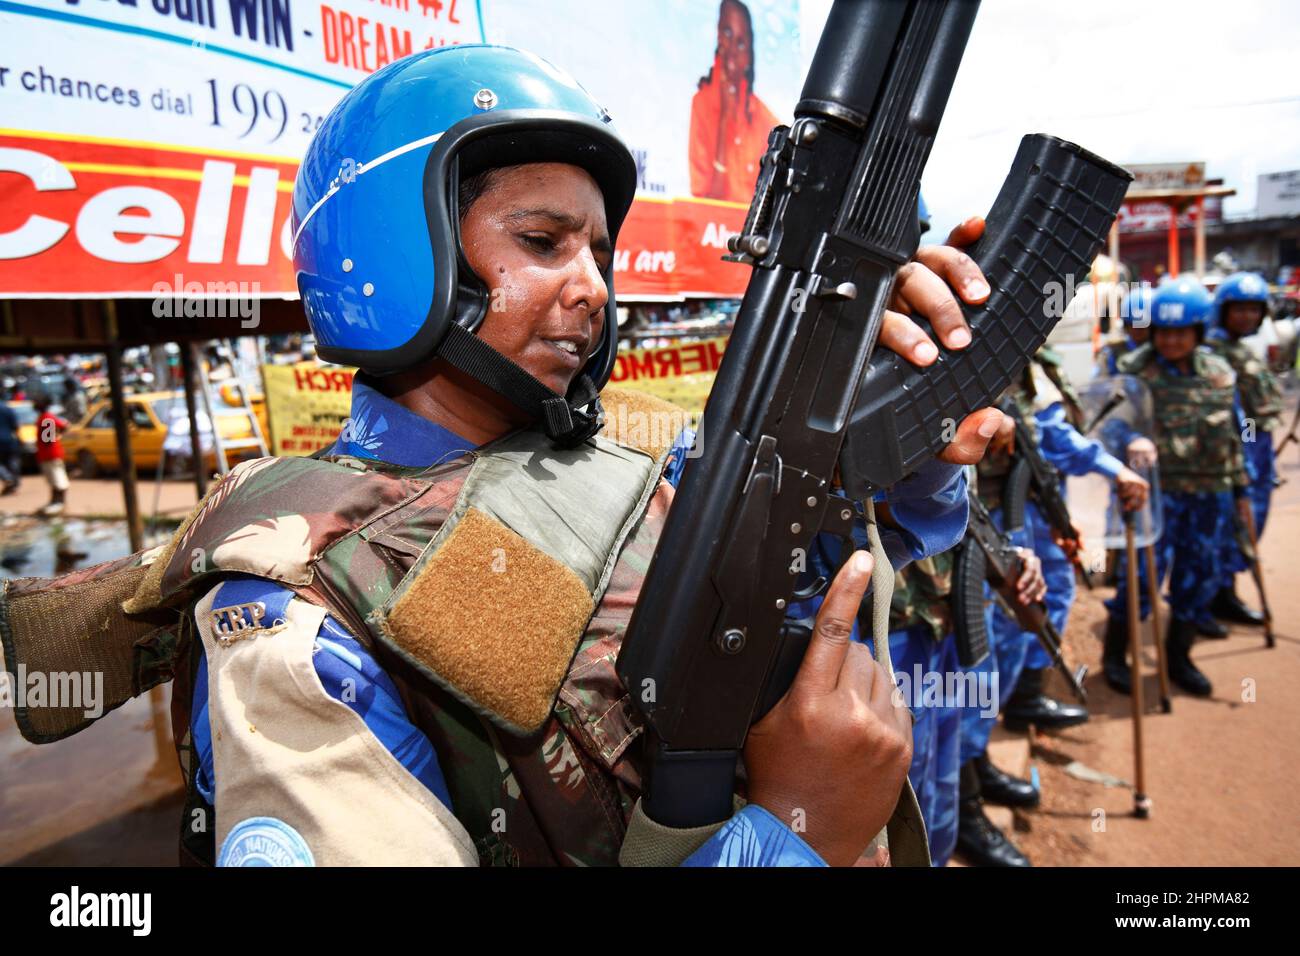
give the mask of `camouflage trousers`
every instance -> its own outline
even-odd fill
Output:
[[[1275,457],[1272,433],[1262,432],[1255,435],[1256,441],[1243,443],[1245,454],[1255,476],[1250,485],[1249,492],[1257,535],[1261,537],[1269,512],[1276,474]],[[1242,549],[1241,531],[1237,526],[1235,506],[1228,513],[1221,553],[1222,576],[1221,587],[1232,588],[1236,573],[1249,570],[1251,564]]]
[[[948,634],[940,641],[935,641],[932,629],[925,623],[889,634],[891,657],[895,672],[906,677],[899,684],[910,689],[910,698],[907,702],[914,716],[913,737],[913,755],[908,775],[919,804],[929,837],[932,861],[935,866],[945,865],[956,844],[960,759],[960,711],[955,701],[944,695],[926,694],[922,683],[916,679],[918,668],[922,674],[946,675],[960,671],[953,634]]]
[[[1233,508],[1232,492],[1202,493],[1166,492],[1163,498],[1163,531],[1156,545],[1157,580],[1161,582],[1169,575],[1169,591],[1167,597],[1172,615],[1182,620],[1193,621],[1207,612],[1208,606],[1220,587],[1221,575],[1221,541],[1227,519]],[[1127,556],[1121,550],[1117,567],[1117,593],[1105,603],[1112,617],[1123,619],[1127,613]],[[1145,548],[1139,551],[1139,604],[1141,617],[1145,619],[1149,611]]]

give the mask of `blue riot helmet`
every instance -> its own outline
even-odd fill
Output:
[[[527,163],[562,162],[584,168],[601,188],[612,242],[632,203],[636,184],[636,163],[605,112],[574,79],[532,54],[503,46],[459,44],[406,56],[361,81],[333,108],[308,147],[293,189],[293,258],[299,289],[321,358],[378,374],[409,368],[436,354],[528,412],[561,444],[577,444],[594,434],[603,418],[596,392],[606,383],[616,360],[617,332],[612,262],[604,276],[609,297],[601,337],[565,396],[560,396],[475,336],[489,309],[488,289],[467,265],[459,240],[459,182],[487,169]]]
[[[1270,299],[1267,282],[1258,274],[1247,272],[1237,272],[1227,277],[1217,288],[1214,298],[1214,324],[1218,327],[1226,330],[1224,323],[1227,304],[1235,302],[1259,303],[1261,307],[1261,320],[1268,311]]]
[[[1159,287],[1151,298],[1150,309],[1151,325],[1153,329],[1195,327],[1204,332],[1205,325],[1210,321],[1214,307],[1213,300],[1200,282],[1190,276],[1181,276]]]
[[[918,192],[917,205],[917,213],[920,231],[922,235],[929,231],[931,227],[931,219],[929,211],[922,195]]]

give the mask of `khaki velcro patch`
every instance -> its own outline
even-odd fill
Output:
[[[527,733],[537,729],[546,721],[578,643],[595,608],[590,592],[574,572],[492,518],[471,507],[390,611],[384,629],[399,648],[425,666],[454,691],[505,724]]]
[[[690,424],[688,412],[667,401],[640,391],[620,388],[606,388],[600,397],[605,408],[606,420],[602,435],[620,445],[642,451],[657,461],[670,450],[678,434]]]

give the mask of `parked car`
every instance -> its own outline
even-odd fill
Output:
[[[171,420],[185,415],[184,392],[176,390],[129,395],[124,398],[128,420],[132,454],[137,470],[157,469]],[[112,404],[106,398],[93,404],[82,421],[71,427],[64,433],[63,444],[68,462],[77,468],[82,477],[92,477],[103,471],[117,471],[119,466]],[[213,409],[219,432],[225,442],[251,438],[252,428],[248,416],[240,409],[234,408],[219,399],[213,399]],[[205,449],[204,466],[208,471],[216,468],[215,450],[211,447],[210,428],[200,405],[200,430]],[[242,448],[228,453],[231,462],[259,455],[257,448]],[[174,455],[169,451],[168,458],[183,464],[186,454]]]

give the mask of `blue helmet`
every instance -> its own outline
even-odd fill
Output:
[[[1144,282],[1131,288],[1121,307],[1121,319],[1124,326],[1129,327],[1135,326],[1144,327],[1150,324],[1150,308],[1153,295],[1149,284]]]
[[[331,111],[308,147],[293,189],[293,258],[299,289],[320,357],[378,374],[409,368],[437,354],[501,394],[542,422],[551,437],[568,444],[583,440],[599,428],[600,408],[595,393],[607,382],[618,348],[612,263],[604,275],[609,297],[600,339],[566,396],[559,396],[474,335],[488,311],[488,289],[469,268],[460,245],[458,191],[460,180],[487,169],[534,162],[564,162],[584,168],[601,188],[612,242],[632,203],[636,184],[636,163],[605,112],[576,81],[538,57],[512,48],[488,45],[456,45],[408,55],[361,81]]]
[[[1269,306],[1269,292],[1267,283],[1259,274],[1247,272],[1237,272],[1229,276],[1219,285],[1214,296],[1215,324],[1222,327],[1225,305],[1232,302],[1256,302],[1261,304],[1266,314]]]
[[[1203,327],[1210,319],[1213,309],[1213,300],[1200,282],[1193,277],[1182,276],[1157,289],[1151,299],[1150,312],[1152,329],[1194,327]]]

